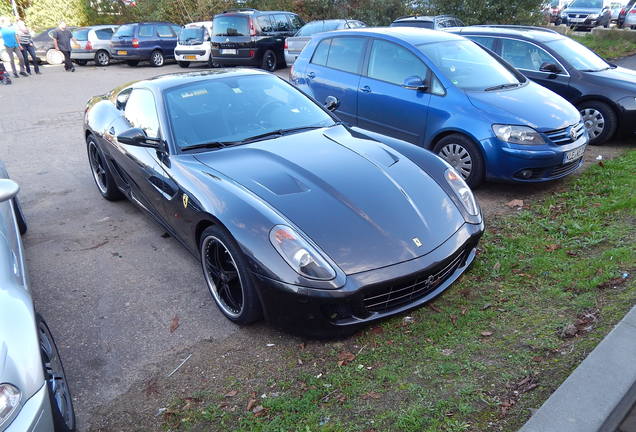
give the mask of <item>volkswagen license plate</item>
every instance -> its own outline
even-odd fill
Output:
[[[563,161],[563,163],[568,163],[578,159],[583,156],[586,146],[584,145],[565,153]]]
[[[221,55],[235,55],[237,54],[237,50],[235,49],[221,49]]]
[[[128,54],[127,51],[123,50],[119,50],[118,52],[117,50],[117,55],[126,55]]]

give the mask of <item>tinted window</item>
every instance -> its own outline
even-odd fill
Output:
[[[322,31],[326,32],[328,31],[332,31],[344,28],[345,21],[333,20],[327,20],[329,21],[324,21],[324,25]]]
[[[467,36],[468,38],[481,45],[491,50],[492,51],[494,51],[495,38],[490,37],[476,36]]]
[[[74,38],[79,41],[87,41],[88,37],[89,29],[79,29],[72,32]]]
[[[112,38],[113,34],[113,29],[107,28],[105,29],[100,29],[95,31],[95,34],[98,40],[109,40]]]
[[[374,40],[369,58],[368,77],[388,82],[398,85],[402,85],[407,77],[416,76],[426,81],[428,69],[421,60],[412,53],[406,49],[393,43],[382,40]]]
[[[154,26],[152,25],[141,25],[139,29],[139,37],[153,37],[154,35]]]
[[[134,25],[123,25],[118,28],[118,29],[115,34],[116,35],[122,37],[133,37]]]
[[[323,21],[316,21],[308,23],[307,24],[303,26],[295,36],[310,36],[314,34],[322,32],[323,26]]]
[[[285,15],[281,15],[280,14],[276,15],[273,15],[271,18],[273,22],[274,30],[275,31],[283,32],[292,30],[291,24],[290,24]]]
[[[300,17],[296,15],[292,14],[290,15],[288,15],[288,17],[292,25],[294,31],[300,28],[304,25],[304,23]]]
[[[262,32],[268,33],[273,31],[272,26],[269,15],[262,15],[257,18],[257,22]]]
[[[175,37],[176,35],[173,31],[171,26],[169,25],[158,25],[157,28],[157,33],[159,37]]]
[[[353,73],[358,73],[361,62],[363,57],[363,53],[366,42],[365,38],[338,37],[340,38],[333,38],[330,48],[327,60],[327,67]]]
[[[610,67],[608,63],[586,47],[571,39],[566,37],[566,38],[556,40],[546,43],[548,46],[562,57],[575,68],[582,71],[597,71],[607,69]]]
[[[332,39],[325,39],[320,42],[317,47],[312,58],[311,62],[319,65],[326,66],[328,56],[331,42]]]
[[[266,75],[245,75],[234,77],[212,79],[193,83],[167,90],[165,94],[167,109],[177,145],[182,148],[193,145],[212,142],[240,141],[258,135],[278,130],[312,126],[321,127],[334,125],[334,120],[318,106],[289,84],[274,76]]]
[[[570,9],[579,8],[590,8],[599,9],[603,8],[603,0],[576,0],[570,4],[568,8]]]
[[[366,27],[366,24],[360,21],[348,21],[347,24],[347,28],[352,28],[350,29],[357,28]]]
[[[555,59],[542,49],[535,45],[527,42],[513,39],[501,39],[501,57],[518,69],[523,69],[533,71],[538,71],[543,63],[547,63],[558,64]]]
[[[213,23],[213,27],[214,35],[219,36],[248,36],[250,35],[248,18],[244,16],[226,15],[222,15],[214,18]]]
[[[205,36],[205,30],[201,27],[189,27],[181,29],[179,35],[178,42],[181,44],[191,44],[200,43],[204,40]]]
[[[159,123],[153,95],[149,90],[141,89],[134,89],[126,102],[125,111],[125,116],[131,126],[143,129],[149,137],[156,138],[159,136]]]
[[[179,34],[180,31],[182,27],[180,26],[174,25],[172,25],[170,26],[173,32],[173,37]]]
[[[409,27],[424,28],[433,29],[435,24],[431,21],[426,21],[420,20],[422,21],[411,21],[395,22],[391,24],[391,27]]]

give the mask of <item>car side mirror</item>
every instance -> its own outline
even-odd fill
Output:
[[[541,65],[539,71],[544,72],[555,74],[562,72],[561,69],[555,64],[546,62]]]
[[[0,179],[0,202],[4,202],[9,200],[16,196],[19,190],[19,185],[12,180],[8,179]]]
[[[405,79],[402,86],[403,87],[407,89],[419,91],[425,91],[429,88],[428,87],[420,77],[414,76],[410,76]]]
[[[327,110],[332,111],[336,110],[339,106],[340,105],[340,101],[336,97],[332,96],[327,96],[326,100],[325,98],[324,106]]]
[[[121,143],[134,146],[142,147],[151,148],[155,149],[159,151],[165,151],[165,147],[163,142],[161,139],[148,137],[144,130],[140,128],[133,128],[128,130],[127,130],[117,136],[117,140]]]

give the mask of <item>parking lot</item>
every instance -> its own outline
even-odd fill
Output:
[[[121,64],[106,68],[78,67],[75,73],[64,72],[63,67],[45,67],[41,76],[16,79],[13,85],[0,87],[0,103],[4,109],[0,118],[0,157],[6,164],[12,176],[21,186],[21,202],[30,227],[24,239],[35,305],[47,319],[60,347],[74,396],[80,429],[85,430],[98,420],[91,416],[100,408],[142,381],[151,370],[174,370],[194,345],[208,340],[221,348],[239,339],[248,344],[265,338],[294,339],[262,324],[246,329],[239,328],[223,317],[210,298],[197,262],[181,245],[166,235],[161,227],[129,202],[107,202],[100,197],[89,171],[82,131],[83,108],[90,96],[103,93],[124,83],[164,73],[183,72],[178,66],[171,64],[159,69],[146,66],[133,68]],[[566,180],[538,185],[485,184],[476,193],[488,219],[514,210],[506,204],[512,200],[532,201],[563,187]],[[607,146],[587,148],[586,164],[597,163],[597,157],[611,158],[636,145],[634,140],[613,142]],[[288,70],[281,70],[278,74],[286,78]]]

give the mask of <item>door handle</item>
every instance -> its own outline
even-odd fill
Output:
[[[308,78],[311,79],[315,78],[315,76],[316,76],[314,72],[309,72],[307,75]]]
[[[371,92],[371,88],[369,86],[365,86],[361,88],[360,91],[364,93],[369,93]]]

